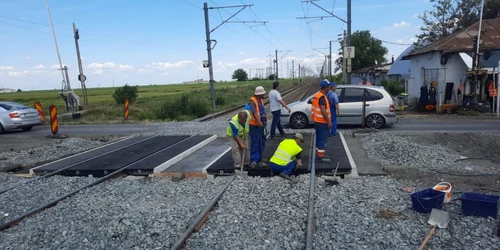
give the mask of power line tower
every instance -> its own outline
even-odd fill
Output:
[[[279,75],[278,64],[282,58],[286,56],[288,53],[292,52],[292,50],[278,51],[276,48],[275,53],[276,58],[274,62],[275,62],[275,70],[276,68],[275,75],[275,80],[277,81],[279,79],[278,76]],[[286,54],[282,55],[278,60],[278,53],[284,53]]]
[[[207,48],[208,60],[203,62],[203,66],[209,68],[209,77],[211,94],[212,108],[214,110],[216,109],[215,102],[216,97],[215,96],[214,79],[213,74],[212,51],[215,47],[218,41],[211,39],[211,33],[221,26],[226,23],[235,16],[242,11],[247,7],[252,7],[253,5],[244,5],[226,6],[208,7],[207,1],[206,3],[205,1],[203,10],[204,10],[205,21],[206,37]],[[219,25],[212,29],[210,29],[209,20],[209,9],[224,9],[227,8],[240,8],[239,10],[228,18],[222,21]],[[265,24],[269,21],[233,21],[233,23],[261,23]],[[212,47],[212,42],[215,44]]]
[[[73,23],[73,27],[75,43],[77,55],[77,59],[79,67],[79,74],[78,79],[81,83],[81,86],[83,94],[84,104],[87,105],[88,103],[88,99],[86,86],[85,81],[86,81],[86,77],[83,72],[83,67],[80,53],[79,44],[78,39],[79,41],[79,31],[76,27],[75,23]]]
[[[341,18],[329,11],[315,3],[314,1],[318,1],[316,0],[302,0],[302,2],[307,2],[312,4],[329,14],[329,16],[325,16],[305,17],[299,17],[296,19],[318,19],[329,18],[333,17],[347,24],[347,26],[346,47],[350,47],[351,43],[351,1],[353,0],[347,0],[347,21]],[[346,84],[351,84],[350,70],[347,71],[347,77],[346,75],[347,80]]]

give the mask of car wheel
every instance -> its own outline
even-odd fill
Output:
[[[1,123],[0,126],[0,134],[2,134],[6,132],[6,131],[2,125]]]
[[[368,116],[367,116],[365,120],[366,126],[370,128],[378,129],[382,128],[385,124],[385,120],[383,116],[378,114],[372,114]]]
[[[290,121],[291,127],[294,129],[301,129],[305,128],[308,124],[308,119],[306,115],[302,113],[296,113],[291,116]]]
[[[24,131],[28,131],[32,130],[33,127],[29,126],[31,127],[23,127],[22,130]]]

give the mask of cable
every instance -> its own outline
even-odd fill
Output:
[[[409,44],[399,43],[391,42],[375,38],[373,39],[380,41],[384,43],[396,45],[407,46],[413,45],[414,44]]]
[[[114,40],[124,41],[126,42],[139,44],[157,48],[180,51],[191,52],[191,50],[189,50],[174,48],[165,47],[137,41],[129,40],[102,35],[97,34],[88,32],[85,32],[79,31],[80,34],[85,34],[103,38]],[[13,20],[20,22],[38,25],[46,27],[50,27],[50,25],[25,20],[21,19],[14,18],[6,16],[0,15],[0,18],[3,18]],[[28,28],[11,24],[1,21],[0,22],[5,24],[11,26],[24,29],[42,33],[51,34],[50,32],[41,31]],[[74,29],[62,26],[55,26],[53,27],[58,27],[63,29],[72,30]],[[69,37],[73,38],[73,36],[63,35],[59,35],[56,36],[60,36]]]

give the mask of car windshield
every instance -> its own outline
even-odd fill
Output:
[[[29,109],[29,107],[27,107],[21,104],[13,103],[0,103],[0,107],[8,111],[13,111],[18,110]]]

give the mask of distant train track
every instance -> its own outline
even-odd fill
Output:
[[[310,91],[313,86],[312,83],[317,80],[315,79],[310,79],[297,86],[292,87],[285,90],[281,91],[281,97],[285,97],[291,94],[300,89],[302,89],[307,87],[307,89],[304,93],[299,100],[304,98],[306,94]],[[231,108],[212,114],[197,120],[199,122],[204,122],[219,118],[228,114],[232,114],[234,112],[243,108],[245,106],[238,106]],[[264,105],[270,104],[269,103],[268,96],[265,96],[264,101]]]

